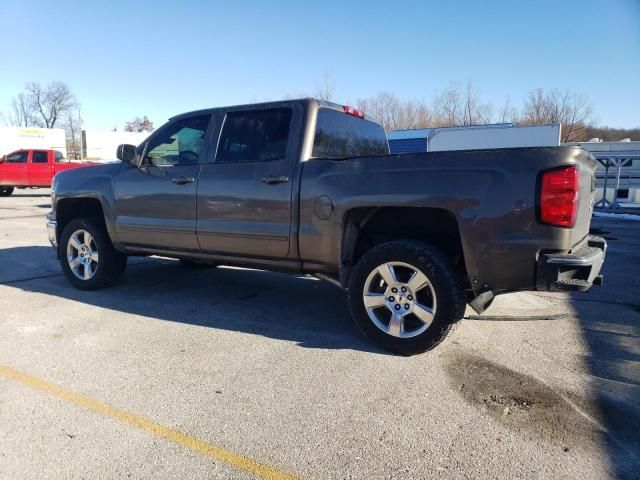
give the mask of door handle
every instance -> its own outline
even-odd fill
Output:
[[[261,178],[261,182],[266,183],[264,184],[272,185],[281,183],[285,183],[289,181],[289,177],[287,176],[281,176],[277,177],[265,177]]]
[[[178,185],[182,185],[190,183],[194,183],[195,179],[194,177],[184,176],[180,176],[172,179],[172,182]]]

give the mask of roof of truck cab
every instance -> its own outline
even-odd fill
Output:
[[[169,118],[171,120],[181,117],[199,114],[209,114],[221,110],[235,109],[256,108],[272,108],[280,105],[292,103],[309,103],[313,101],[316,101],[322,104],[326,102],[309,97],[307,98],[291,99],[266,102],[243,104],[220,106],[186,112],[178,114]]]
[[[181,113],[170,117],[169,120],[179,119],[178,118],[200,114],[210,114],[220,110],[258,108],[262,109],[273,108],[286,104],[296,103],[309,104],[316,102],[319,107],[328,108],[338,111],[343,111],[343,105],[328,101],[312,97],[303,97],[305,98],[290,99],[266,102],[223,106],[202,109]],[[378,123],[378,121],[365,114],[365,119],[371,121]]]

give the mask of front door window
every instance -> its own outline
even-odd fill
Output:
[[[28,152],[26,151],[20,151],[22,152],[17,152],[6,157],[6,163],[27,163],[28,157]]]
[[[163,128],[158,134],[151,138],[147,147],[143,164],[158,166],[191,165],[200,163],[200,155],[203,149],[204,139],[211,115],[201,115],[180,120]]]

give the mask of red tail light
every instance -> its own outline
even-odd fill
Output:
[[[355,116],[360,118],[364,118],[365,117],[364,113],[360,110],[350,106],[343,106],[344,113]]]
[[[579,169],[575,166],[571,166],[565,168],[547,171],[543,174],[542,179],[540,199],[540,217],[542,222],[561,227],[573,227],[575,223],[577,214],[579,190]]]

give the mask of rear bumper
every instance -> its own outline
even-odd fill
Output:
[[[536,283],[537,290],[559,290],[586,291],[593,285],[602,285],[603,276],[599,274],[606,255],[607,243],[602,237],[589,236],[585,246],[570,254],[541,254],[538,260],[537,268]]]

